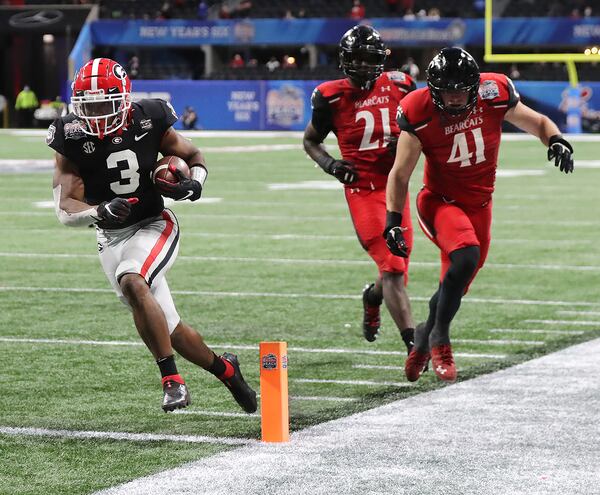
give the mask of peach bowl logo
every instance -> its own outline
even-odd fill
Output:
[[[277,368],[277,359],[276,355],[270,353],[263,356],[261,365],[263,369],[268,370],[273,370]]]
[[[268,92],[266,97],[267,117],[267,123],[273,125],[284,127],[290,127],[295,124],[302,122],[304,118],[304,92],[301,88],[291,85],[285,85],[278,89],[273,89]]]

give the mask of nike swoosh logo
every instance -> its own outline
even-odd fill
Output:
[[[141,135],[140,136],[136,135],[135,136],[134,138],[136,142],[140,140],[146,135],[149,133],[147,132]]]
[[[188,190],[188,192],[185,196],[180,199],[180,201],[184,200],[192,196],[193,195],[193,191],[192,190]]]

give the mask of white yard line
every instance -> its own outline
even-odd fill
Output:
[[[228,417],[249,419],[260,418],[260,414],[255,413],[251,414],[232,412],[223,412],[215,411],[199,410],[186,408],[173,411],[173,414],[188,415],[193,415],[215,417]]]
[[[291,293],[249,292],[230,292],[173,290],[171,294],[180,295],[222,297],[242,297],[259,298],[266,297],[292,299],[325,299],[356,300],[361,299],[362,295],[350,294],[325,294]],[[509,304],[521,305],[560,306],[574,306],[597,307],[600,303],[594,302],[570,301],[558,301],[515,299],[487,298],[479,298],[467,296],[463,301],[478,304],[498,304],[502,305]],[[77,293],[113,293],[113,289],[97,288],[52,287],[11,286],[0,286],[0,292],[54,292]],[[430,296],[411,296],[411,300],[418,301],[430,301]]]
[[[404,371],[404,366],[396,366],[376,365],[358,364],[354,364],[351,368],[358,369],[368,369],[381,370],[400,371]]]
[[[565,325],[588,326],[592,326],[600,328],[600,321],[590,321],[568,320],[556,320],[534,319],[528,319],[523,321],[526,323],[535,323],[555,325]]]
[[[542,334],[548,334],[550,335],[554,334],[559,335],[581,335],[587,332],[578,330],[568,330],[536,329],[500,329],[494,328],[487,331],[494,333],[511,333]]]
[[[331,402],[354,402],[360,400],[356,398],[325,396],[289,396],[290,400],[303,401]]]
[[[533,340],[493,340],[471,339],[451,339],[452,344],[470,344],[493,345],[536,345],[541,346],[545,345],[545,341]]]
[[[292,378],[288,381],[296,383],[323,384],[349,385],[362,386],[389,386],[401,388],[412,387],[413,384],[405,382],[372,381],[368,380],[345,380],[323,379]]]
[[[0,337],[0,342],[13,343],[24,343],[41,344],[64,345],[117,346],[143,346],[144,344],[140,341],[116,341],[112,340],[104,341],[77,339],[60,339],[38,338],[8,337]],[[302,353],[314,353],[316,354],[323,353],[363,355],[396,356],[406,356],[406,353],[402,351],[384,351],[364,349],[332,348],[309,348],[290,346],[287,351]],[[222,343],[221,344],[209,343],[210,347],[215,349],[244,350],[258,351],[258,345],[245,345]],[[469,358],[478,358],[501,359],[507,358],[505,354],[495,354],[463,353],[457,352],[454,356]]]
[[[167,441],[185,443],[211,443],[225,445],[245,445],[258,442],[252,439],[248,439],[225,437],[218,437],[187,435],[154,434],[146,433],[137,433],[93,431],[57,430],[41,428],[11,427],[4,427],[0,426],[0,434],[6,435],[17,436],[49,437],[62,438],[91,439],[147,442],[162,442]]]
[[[340,265],[370,266],[373,262],[369,260],[314,259],[292,258],[245,257],[217,256],[189,256],[181,255],[176,259],[187,262],[230,262],[279,264]],[[528,264],[496,263],[489,263],[485,265],[486,269],[546,270],[569,271],[600,272],[600,266],[594,265]],[[0,252],[0,257],[13,258],[46,259],[97,259],[97,255],[93,254],[63,253],[35,253],[13,252]],[[433,262],[411,261],[411,266],[439,268],[439,262]]]
[[[413,494],[445,493],[471,495],[521,494],[530,493],[553,495],[597,493],[599,487],[597,412],[600,408],[600,384],[597,379],[600,372],[600,338],[520,365],[379,407],[292,433],[290,443],[249,445],[100,491],[101,495],[192,495],[213,493],[216,485],[221,493],[260,495],[270,493],[362,495],[366,493]]]
[[[600,316],[600,311],[582,311],[562,310],[555,312],[560,315],[566,315],[585,316]]]

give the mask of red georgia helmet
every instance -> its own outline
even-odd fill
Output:
[[[131,105],[130,95],[131,91],[131,82],[122,66],[113,60],[106,58],[96,58],[85,64],[78,72],[72,84],[72,92],[71,101],[75,115],[81,119],[85,124],[82,128],[84,133],[102,138],[107,135],[112,133],[123,127],[126,122]]]

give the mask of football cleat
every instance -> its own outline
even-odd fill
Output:
[[[431,349],[431,353],[432,367],[436,375],[442,380],[450,382],[456,381],[457,373],[452,353],[452,349],[450,344],[443,344],[441,345],[433,346]]]
[[[375,285],[374,283],[369,285],[367,284],[363,290],[362,298],[364,311],[363,318],[363,334],[365,339],[370,342],[375,341],[379,332],[381,322],[380,317],[380,308],[381,304],[377,305],[370,305],[368,299],[368,293]]]
[[[191,402],[190,394],[184,381],[181,376],[177,374],[178,375],[171,375],[163,377],[162,381],[164,394],[162,408],[165,412],[169,412],[178,409],[187,407]]]
[[[234,370],[234,374],[229,378],[220,379],[229,390],[236,401],[246,413],[254,413],[257,409],[257,404],[256,393],[245,381],[241,373],[237,356],[230,353],[225,353],[220,357],[229,362],[232,366]]]
[[[409,382],[413,382],[417,381],[423,372],[427,370],[428,363],[431,356],[429,352],[424,353],[417,350],[418,349],[413,348],[405,362],[405,374]]]

